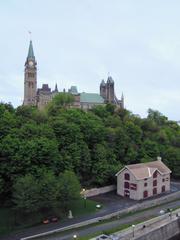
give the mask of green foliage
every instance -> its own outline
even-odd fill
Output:
[[[58,184],[59,193],[58,195],[58,199],[64,207],[66,207],[68,206],[70,201],[75,200],[80,198],[80,184],[76,176],[72,171],[67,171],[67,169],[64,173],[60,174]]]
[[[60,110],[60,109],[65,108],[69,108],[72,103],[74,102],[74,98],[72,94],[66,93],[60,93],[56,95],[49,104],[48,103],[47,110],[49,115],[57,115]]]
[[[62,207],[66,207],[72,201],[80,198],[80,184],[75,174],[70,171],[66,171],[58,176],[55,176],[53,172],[45,169],[40,168],[42,169],[38,169],[35,175],[30,174],[17,178],[17,179],[13,186],[13,201],[15,205],[16,209],[18,209],[27,212],[34,212],[38,210],[44,210],[44,211],[55,208],[59,202]]]
[[[15,183],[13,187],[13,201],[16,206],[17,209],[20,209],[26,211],[24,212],[37,211],[39,208],[39,201],[38,203],[39,197],[39,187],[35,179],[32,175],[29,174],[23,177],[19,177]]]
[[[79,181],[84,187],[99,186],[103,186],[108,184],[115,183],[115,174],[124,165],[155,160],[158,155],[162,156],[163,160],[169,166],[172,171],[173,177],[180,178],[180,126],[174,121],[170,121],[159,112],[149,109],[147,118],[142,119],[138,115],[134,115],[127,110],[115,109],[114,105],[98,106],[87,112],[77,109],[73,109],[69,107],[73,100],[71,95],[64,93],[55,97],[48,107],[43,112],[34,107],[22,106],[14,109],[11,104],[0,104],[0,174],[1,200],[12,202],[12,194],[13,196],[13,203],[17,206],[27,208],[20,199],[26,197],[24,204],[31,206],[34,202],[33,196],[41,192],[36,208],[53,208],[56,204],[58,198],[62,205],[67,207],[68,203],[68,199],[76,198],[79,193]],[[24,196],[20,189],[21,185],[23,190],[30,189]],[[51,196],[44,197],[46,188]],[[28,199],[32,191],[32,198]]]

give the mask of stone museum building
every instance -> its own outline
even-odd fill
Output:
[[[127,165],[116,174],[117,178],[117,194],[126,197],[136,200],[145,199],[152,196],[166,192],[170,191],[170,176],[171,170],[162,162],[160,157],[159,156],[157,161],[156,161],[145,163]]]
[[[24,98],[23,105],[37,106],[39,109],[43,109],[52,99],[55,95],[59,93],[57,83],[53,91],[47,84],[42,84],[42,88],[37,88],[37,64],[34,53],[32,41],[30,41],[28,53],[25,64],[24,81]],[[79,93],[76,86],[71,86],[67,92],[73,95],[74,97],[74,102],[72,107],[79,108],[86,110],[91,108],[96,105],[103,105],[109,103],[115,104],[119,108],[124,108],[124,98],[122,93],[121,101],[116,97],[114,87],[114,81],[110,75],[105,83],[103,79],[100,85],[100,93],[87,93],[85,92]],[[66,92],[64,88],[62,92]]]

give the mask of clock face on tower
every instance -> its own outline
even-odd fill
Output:
[[[29,61],[29,65],[31,68],[34,64],[33,61]]]

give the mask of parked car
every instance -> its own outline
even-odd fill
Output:
[[[50,218],[50,221],[53,222],[57,222],[58,221],[58,217],[54,216]]]
[[[44,219],[43,222],[43,224],[48,224],[50,222],[49,219]]]
[[[58,221],[58,217],[54,216],[49,216],[51,217],[46,218],[43,220],[43,224],[47,224],[51,222],[53,223]]]

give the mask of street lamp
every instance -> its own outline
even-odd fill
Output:
[[[82,191],[83,191],[84,206],[85,209],[86,207],[86,200],[85,191],[86,191],[84,187]]]
[[[77,239],[77,235],[75,235],[77,234],[73,235],[73,239]]]
[[[133,232],[133,238],[135,234],[134,233],[135,225],[132,225],[132,230],[133,230],[132,234]]]

